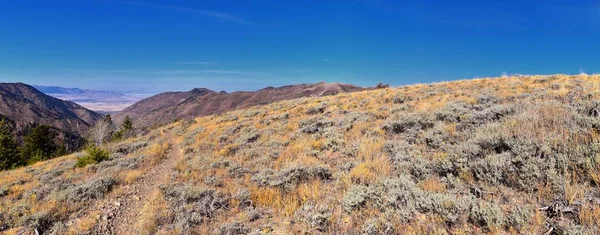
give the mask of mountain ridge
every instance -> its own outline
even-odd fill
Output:
[[[126,115],[133,119],[137,128],[144,128],[161,125],[179,119],[190,119],[199,116],[204,116],[236,109],[271,103],[277,101],[286,100],[304,97],[334,95],[340,93],[364,90],[365,88],[347,84],[337,83],[331,83],[319,82],[321,83],[288,85],[277,87],[269,86],[259,90],[253,91],[218,92],[205,88],[195,88],[189,91],[179,92],[165,92],[142,100],[128,107],[122,111],[114,115],[114,121],[121,122]]]
[[[102,115],[93,111],[89,110],[74,102],[62,100],[45,94],[32,86],[22,83],[0,83],[0,114],[16,122],[18,127],[31,123],[43,124],[51,126],[67,131],[79,134],[84,134],[86,130],[102,117]]]

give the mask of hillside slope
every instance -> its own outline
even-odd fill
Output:
[[[0,230],[8,233],[33,232],[63,234],[73,233],[200,234],[562,234],[600,234],[600,101],[600,75],[552,75],[469,80],[417,85],[284,101],[182,121],[155,129],[143,136],[110,145],[111,160],[83,168],[75,168],[77,155],[66,156],[24,168],[0,173]]]
[[[77,134],[82,134],[101,117],[101,115],[69,101],[64,101],[47,95],[39,91],[33,87],[22,83],[0,83],[0,115],[15,121],[18,126],[22,126],[31,123],[44,124]]]
[[[203,88],[197,88],[187,92],[166,92],[143,100],[129,107],[115,115],[115,121],[120,122],[127,116],[132,118],[136,127],[143,128],[161,125],[180,119],[188,120],[196,117],[219,113],[236,109],[245,108],[257,105],[262,105],[278,101],[294,99],[302,97],[323,96],[356,91],[363,90],[363,88],[350,85],[335,83],[318,83],[314,84],[306,84],[292,85],[274,88],[275,87],[269,87],[256,91],[242,91],[230,93],[222,92],[217,92]]]

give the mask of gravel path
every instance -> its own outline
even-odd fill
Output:
[[[92,234],[137,234],[134,230],[134,226],[137,222],[147,198],[149,198],[154,190],[157,190],[160,185],[168,182],[171,172],[180,158],[182,153],[178,143],[174,143],[167,156],[158,164],[149,170],[141,177],[131,184],[123,187],[123,192],[116,198],[109,199],[98,205],[98,209],[102,211],[100,220],[94,229]],[[174,139],[170,135],[169,139]]]

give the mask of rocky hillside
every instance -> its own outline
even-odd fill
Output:
[[[39,91],[33,87],[22,83],[0,83],[0,115],[14,121],[19,126],[26,125],[30,123],[44,124],[58,128],[62,130],[78,134],[82,134],[101,117],[101,115],[72,102],[68,101],[64,101],[47,95]]]
[[[426,84],[340,94],[333,96],[294,99],[182,121],[155,129],[145,135],[106,146],[111,154],[110,160],[80,168],[76,168],[77,153],[24,168],[0,173],[0,231],[9,234],[25,233],[62,234],[446,234],[599,234],[600,228],[600,75],[553,75],[493,78]]]
[[[242,91],[230,93],[224,92],[217,92],[203,88],[197,88],[187,92],[168,92],[159,94],[136,103],[115,115],[115,120],[118,123],[128,116],[132,118],[137,128],[144,128],[157,126],[181,119],[189,120],[195,117],[221,113],[231,110],[272,103],[277,101],[294,99],[302,97],[323,96],[355,91],[364,90],[362,88],[350,85],[335,83],[319,83],[315,84],[306,84],[292,85],[274,88],[275,87],[269,87],[256,91]]]

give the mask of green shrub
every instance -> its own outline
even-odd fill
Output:
[[[77,167],[83,167],[91,164],[95,164],[109,159],[109,152],[97,146],[93,145],[88,147],[87,148],[86,150],[87,154],[86,155],[77,159]]]

